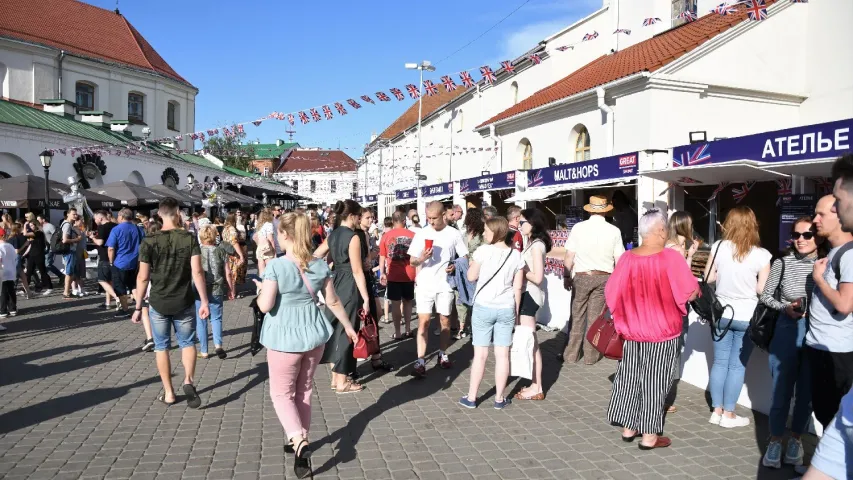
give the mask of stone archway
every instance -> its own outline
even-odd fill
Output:
[[[128,176],[125,180],[128,182],[143,186],[146,186],[144,178],[139,171],[133,170]]]
[[[34,173],[27,163],[17,155],[7,152],[0,152],[0,172],[1,172],[7,175],[5,178],[13,177],[23,175],[34,175]]]

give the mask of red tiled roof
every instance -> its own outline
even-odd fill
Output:
[[[341,150],[303,150],[295,149],[290,154],[276,171],[276,173],[303,172],[325,173],[328,172],[353,172],[357,171],[357,162]]]
[[[379,138],[389,140],[399,135],[409,128],[417,124],[418,120],[418,103],[416,100],[407,110],[379,135]],[[422,108],[422,120],[432,114],[442,106],[455,99],[467,91],[464,87],[460,87],[454,90],[449,92],[442,86],[439,86],[439,94],[431,96],[424,96]]]
[[[520,114],[631,75],[646,71],[652,72],[672,62],[710,39],[734,26],[747,18],[746,9],[742,4],[736,14],[725,16],[713,13],[704,16],[693,22],[687,23],[615,53],[600,57],[553,84],[537,92],[510,108],[494,116],[477,127],[482,127]],[[768,0],[768,6],[776,0]]]
[[[127,66],[174,79],[188,85],[192,85],[176,72],[172,68],[122,15],[75,0],[0,0],[0,36],[24,41],[64,50],[73,55]]]

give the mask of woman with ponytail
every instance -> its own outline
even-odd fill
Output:
[[[270,391],[275,410],[290,443],[285,446],[285,452],[295,454],[294,468],[297,478],[305,478],[311,475],[309,435],[313,378],[327,341],[339,335],[341,344],[350,346],[349,351],[352,358],[351,343],[358,338],[341,301],[336,294],[329,268],[325,262],[312,257],[310,219],[303,213],[287,213],[280,218],[278,229],[278,243],[287,254],[268,263],[261,283],[256,281],[261,289],[257,302],[259,309],[266,314],[259,341],[268,349],[267,358],[269,370]],[[330,324],[325,311],[319,306],[316,293],[322,288],[326,307],[333,314],[335,327]]]

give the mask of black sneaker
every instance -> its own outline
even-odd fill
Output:
[[[141,349],[144,352],[152,352],[154,349],[155,344],[154,343],[153,339],[146,339]]]
[[[120,309],[115,312],[114,317],[115,318],[128,318],[132,315],[129,311]]]
[[[416,364],[413,370],[411,375],[417,378],[425,378],[427,373],[426,370],[425,363],[419,363],[417,364]]]

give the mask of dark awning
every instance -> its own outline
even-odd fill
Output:
[[[119,181],[91,188],[89,190],[99,194],[113,197],[121,201],[122,204],[132,207],[156,205],[168,195],[144,186],[125,181]]]
[[[10,208],[44,208],[45,182],[43,177],[28,175],[0,179],[0,206]],[[94,192],[82,189],[78,191],[84,195],[91,209],[119,209],[122,205],[121,201],[112,197]],[[63,196],[72,192],[67,184],[51,180],[49,184],[49,199],[51,208],[64,208]]]
[[[154,185],[147,188],[149,188],[157,192],[161,193],[165,196],[174,198],[184,206],[189,207],[200,200],[189,195],[187,191],[175,189],[164,185]]]

